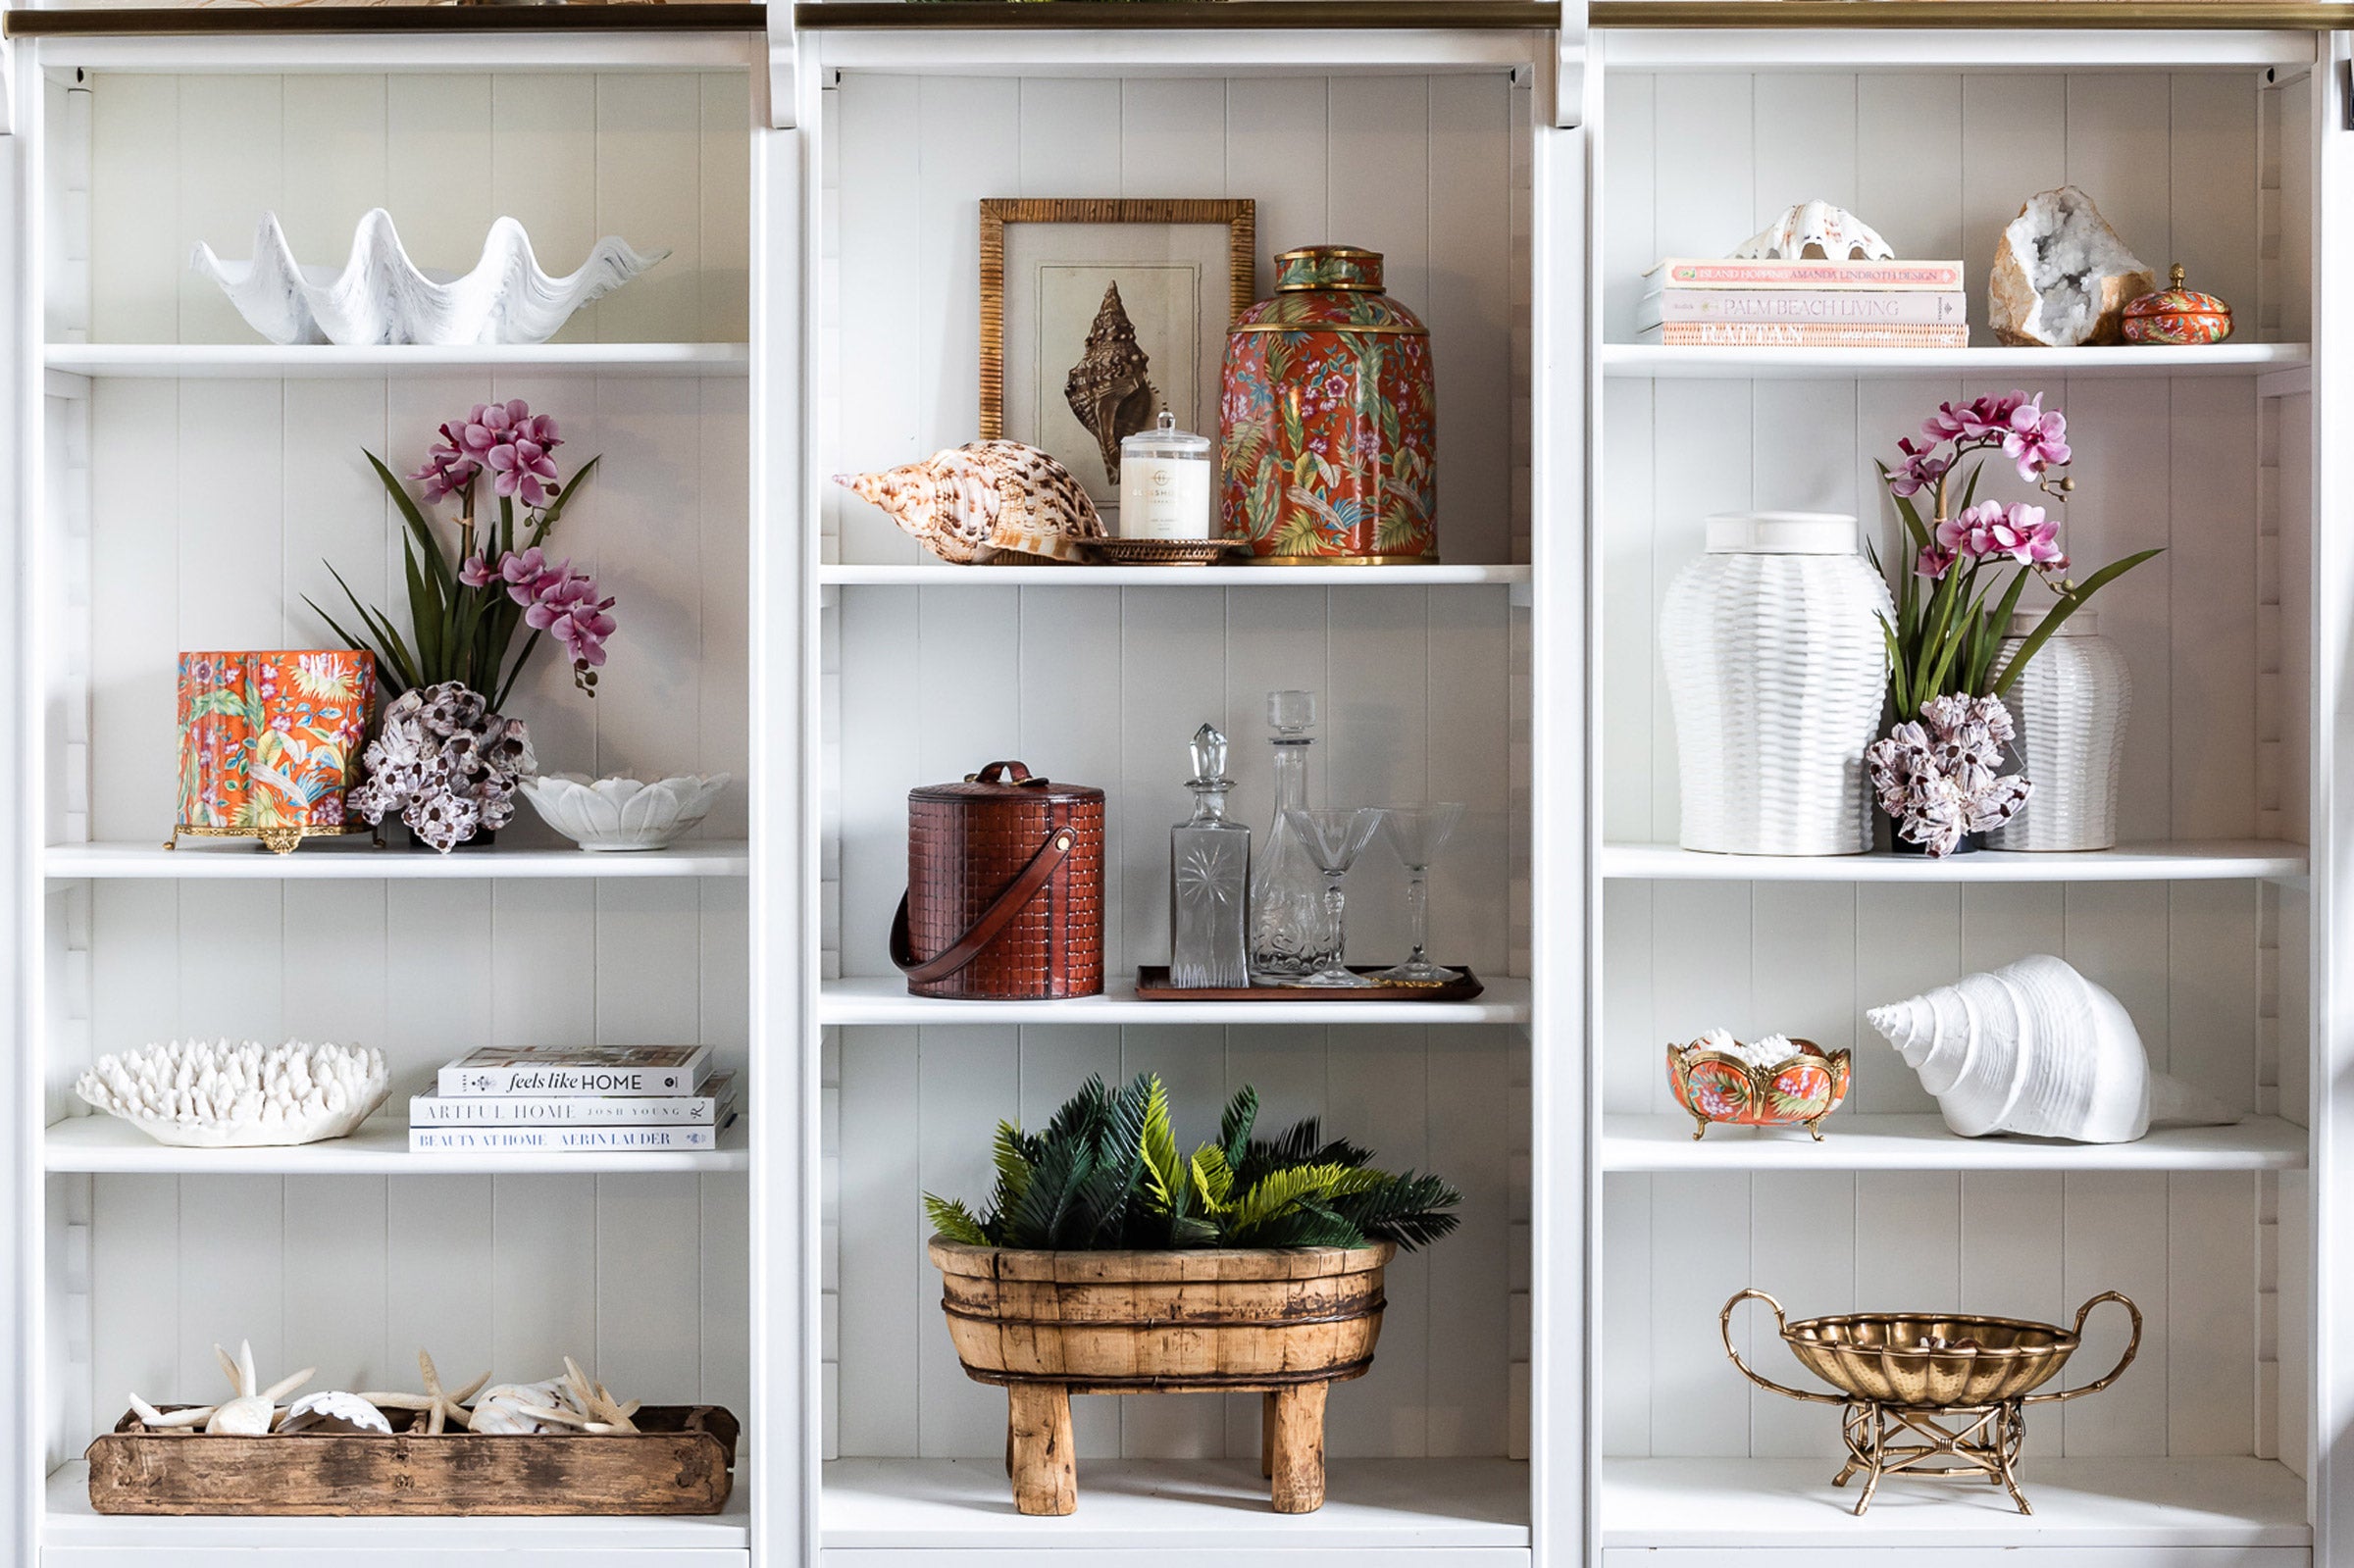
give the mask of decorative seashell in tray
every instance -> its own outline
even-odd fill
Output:
[[[1867,1013],[1869,1022],[1900,1053],[1937,1101],[1949,1130],[1966,1137],[2012,1134],[2101,1143],[2137,1140],[2153,1125],[2228,1125],[2241,1119],[2230,1106],[2167,1075],[2154,1073],[2129,1014],[2118,998],[2053,955],[2035,955]]]
[[[1107,532],[1091,498],[1076,478],[1046,451],[1009,440],[985,440],[939,452],[918,462],[872,473],[835,475],[835,481],[876,506],[941,559],[955,564],[1053,564],[1085,561],[1090,545]]]
[[[1851,1083],[1852,1057],[1846,1048],[1827,1053],[1814,1042],[1771,1035],[1754,1042],[1741,1042],[1720,1028],[1688,1044],[1667,1046],[1666,1060],[1669,1083],[1678,1102],[1696,1121],[1695,1140],[1703,1137],[1711,1124],[1754,1126],[1805,1126],[1817,1141],[1822,1140],[1819,1123],[1843,1102]]]
[[[253,1040],[234,1044],[225,1039],[177,1041],[102,1058],[77,1081],[76,1091],[89,1105],[128,1122],[158,1142],[179,1147],[236,1147],[295,1145],[349,1136],[384,1102],[389,1085],[384,1057],[376,1048],[290,1040],[273,1047]]]
[[[730,780],[728,773],[671,777],[648,784],[625,776],[591,780],[580,774],[541,774],[521,782],[523,792],[543,821],[587,851],[623,852],[665,848],[700,824]]]
[[[464,276],[420,269],[409,260],[388,213],[379,207],[363,215],[341,273],[297,263],[274,213],[262,215],[250,262],[223,262],[206,243],[195,246],[190,266],[216,280],[249,325],[274,343],[478,345],[541,343],[553,335],[574,312],[642,274],[671,254],[642,255],[615,236],[601,238],[579,271],[558,278],[541,272],[522,224],[507,216],[492,223],[480,262]]]

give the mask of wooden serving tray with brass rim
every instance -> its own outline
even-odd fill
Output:
[[[1141,966],[1137,976],[1136,996],[1143,1001],[1170,1001],[1459,1002],[1479,997],[1485,986],[1469,969],[1459,967],[1462,979],[1452,984],[1420,986],[1384,982],[1369,989],[1294,986],[1184,988],[1170,985],[1168,966]],[[1350,966],[1355,973],[1370,976],[1384,966]]]
[[[581,1433],[481,1436],[455,1429],[440,1434],[208,1436],[183,1429],[151,1431],[131,1412],[89,1446],[89,1497],[94,1512],[110,1515],[457,1516],[703,1515],[720,1513],[730,1494],[740,1423],[727,1409],[710,1406],[646,1406],[634,1414],[638,1434],[597,1436]]]

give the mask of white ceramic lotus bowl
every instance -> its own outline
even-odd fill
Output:
[[[648,784],[625,776],[592,780],[579,774],[543,774],[524,781],[521,787],[537,812],[553,829],[588,851],[622,852],[664,848],[701,823],[731,778],[727,773],[702,776],[679,776]]]
[[[226,262],[201,242],[193,252],[192,267],[218,283],[249,324],[272,342],[286,344],[533,344],[546,341],[576,310],[629,281],[669,255],[668,250],[642,256],[617,237],[599,239],[583,266],[573,274],[554,278],[540,269],[522,225],[506,216],[492,224],[479,264],[463,277],[420,269],[411,262],[385,210],[373,209],[362,218],[342,270],[297,264],[274,213],[264,213],[257,228],[251,261]]]

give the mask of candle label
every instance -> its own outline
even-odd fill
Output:
[[[1208,461],[1155,455],[1126,459],[1122,466],[1119,533],[1124,538],[1160,539],[1205,539],[1211,537],[1209,465]]]

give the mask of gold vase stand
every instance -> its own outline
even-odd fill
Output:
[[[1842,1487],[1859,1475],[1865,1480],[1852,1512],[1860,1517],[1867,1511],[1881,1481],[1894,1475],[1919,1479],[1967,1481],[1981,1477],[2007,1491],[2021,1515],[2033,1512],[2018,1483],[2015,1467],[2023,1442],[2024,1414],[2021,1400],[2014,1399],[1987,1406],[1913,1408],[1864,1398],[1847,1401],[1842,1412],[1842,1436],[1848,1450],[1848,1461],[1831,1484]]]

